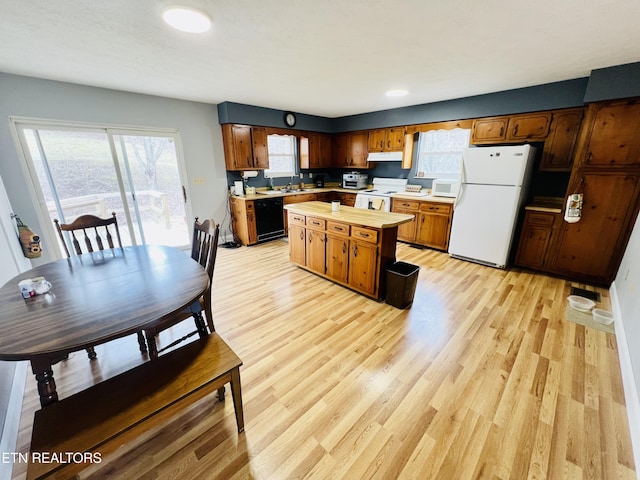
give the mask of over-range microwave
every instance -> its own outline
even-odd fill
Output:
[[[459,185],[458,180],[450,179],[434,179],[432,183],[432,190],[431,194],[434,196],[451,197],[456,197],[458,193]]]

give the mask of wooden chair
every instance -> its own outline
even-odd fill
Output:
[[[197,216],[194,223],[193,239],[191,255],[192,259],[198,262],[206,271],[209,277],[209,286],[202,296],[189,307],[164,320],[158,325],[144,330],[149,354],[152,359],[157,358],[159,354],[155,338],[160,332],[177,324],[193,316],[197,330],[190,333],[166,346],[162,350],[170,348],[197,333],[201,337],[207,336],[207,325],[211,333],[215,331],[212,314],[211,303],[212,278],[215,265],[219,235],[219,227],[212,218],[199,223]],[[206,318],[206,324],[202,315],[203,311]]]
[[[76,237],[76,232],[82,230],[84,234],[84,243],[88,252],[93,252],[94,249],[92,241],[87,230],[95,235],[94,239],[98,250],[104,250],[104,242],[98,228],[103,228],[106,241],[110,249],[115,248],[112,235],[109,226],[113,225],[116,235],[119,247],[122,248],[122,244],[115,212],[112,212],[112,218],[103,219],[93,215],[83,215],[79,217],[70,224],[60,224],[58,219],[54,219],[60,238],[62,241],[67,257],[71,256],[63,234],[64,230],[71,233],[74,252],[80,256],[83,252],[81,248],[80,243]]]
[[[70,232],[72,239],[72,244],[75,254],[79,255],[83,254],[81,243],[76,236],[76,232],[82,231],[83,237],[81,237],[86,248],[87,253],[92,252],[97,249],[101,251],[105,249],[105,242],[109,249],[114,249],[115,247],[110,227],[114,230],[117,240],[118,247],[122,249],[122,244],[115,212],[112,212],[112,218],[103,219],[93,215],[82,215],[69,224],[61,224],[58,219],[53,219],[68,258],[72,257],[62,232]],[[146,342],[142,332],[138,332],[138,342],[141,352],[147,352]],[[93,360],[97,356],[93,347],[89,347],[87,351],[89,358]],[[94,248],[93,242],[95,243],[96,248]]]

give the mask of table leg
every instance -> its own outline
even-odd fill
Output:
[[[56,385],[51,365],[53,363],[49,360],[31,360],[32,370],[35,375],[41,406],[44,407],[50,404],[58,401],[58,395],[56,389]]]
[[[244,418],[241,388],[240,376],[239,367],[235,367],[231,372],[231,391],[233,400],[236,419],[238,431],[240,433],[244,431]]]

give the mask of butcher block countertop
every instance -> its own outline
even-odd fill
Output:
[[[555,213],[562,213],[563,207],[563,198],[549,197],[534,197],[531,203],[530,203],[524,208],[527,210],[548,212]]]
[[[290,212],[296,213],[307,216],[308,215],[335,221],[381,229],[390,228],[413,220],[414,216],[410,215],[387,212],[357,208],[340,205],[339,211],[333,213],[331,204],[326,202],[312,201],[285,205],[284,208]]]

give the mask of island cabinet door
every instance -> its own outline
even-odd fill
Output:
[[[377,245],[366,241],[350,240],[350,247],[349,270],[349,285],[358,290],[373,296],[376,296],[376,285],[377,257],[378,249]]]
[[[325,275],[325,239],[326,235],[324,232],[308,229],[306,231],[307,242],[306,251],[306,266],[313,271]]]
[[[326,235],[326,275],[337,282],[347,283],[348,279],[349,249],[349,239],[343,236],[331,235]]]
[[[289,226],[289,239],[290,257],[290,261],[301,266],[306,266],[305,257],[306,247],[305,228],[298,225],[293,224]]]

